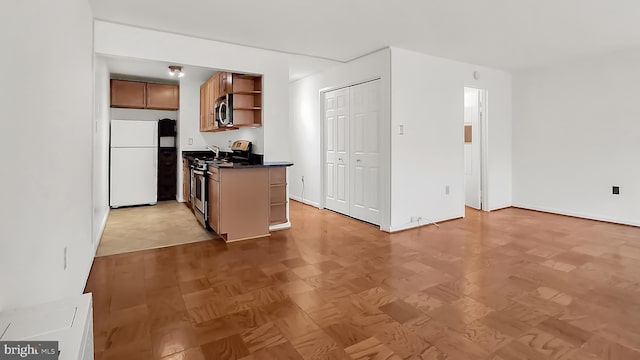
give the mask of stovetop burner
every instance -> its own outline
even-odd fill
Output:
[[[207,161],[212,161],[213,160],[212,158],[209,160],[206,158],[197,158],[192,162],[192,166],[194,169],[201,170],[207,170]]]
[[[234,159],[218,158],[219,159],[211,158],[195,158],[192,163],[191,166],[193,169],[205,171],[207,170],[208,165],[213,164],[218,164],[222,166],[226,165],[227,166],[231,166],[238,161],[236,161]]]

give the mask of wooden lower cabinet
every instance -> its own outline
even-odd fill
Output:
[[[191,183],[190,172],[189,162],[187,159],[183,159],[183,198],[185,202],[189,207],[190,205],[190,181]]]
[[[209,196],[208,200],[209,224],[225,241],[229,242],[269,236],[269,209],[270,205],[269,194],[269,169],[265,167],[259,168],[245,168],[241,169],[221,168],[210,166],[208,171],[209,179]]]
[[[208,224],[216,233],[220,233],[220,183],[219,178],[213,176],[211,171],[209,175],[208,186]]]

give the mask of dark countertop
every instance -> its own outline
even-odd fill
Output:
[[[221,163],[216,163],[208,164],[209,167],[213,167],[221,169],[242,169],[255,168],[276,167],[288,167],[294,164],[290,162],[267,162],[260,164],[235,163],[227,162],[223,162]]]
[[[251,154],[250,163],[241,163],[214,161],[213,160],[214,153],[206,149],[206,151],[182,151],[182,157],[192,163],[197,158],[208,160],[207,162],[209,166],[213,166],[217,168],[225,168],[240,169],[251,168],[274,167],[288,167],[294,164],[290,162],[262,162],[263,156],[259,154]],[[220,159],[228,159],[231,157],[231,153],[220,151]]]
[[[212,151],[206,150],[202,150],[204,151],[183,151],[182,153],[182,157],[190,161],[194,161],[197,158],[211,158],[215,155]],[[222,154],[224,152],[221,152],[221,156]]]

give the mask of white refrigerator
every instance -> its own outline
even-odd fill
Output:
[[[157,121],[111,120],[111,129],[110,170],[110,206],[114,208],[125,206],[151,204],[157,204],[157,153],[158,149],[157,142]]]

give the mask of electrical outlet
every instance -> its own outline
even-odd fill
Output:
[[[448,184],[445,188],[445,194],[448,195],[450,194],[450,187]]]
[[[189,139],[188,137],[188,145],[193,145],[194,139],[190,137]]]
[[[65,245],[63,252],[63,270],[66,270],[67,268],[67,248]]]
[[[414,223],[419,222],[423,219],[420,217],[411,217],[411,221],[409,222]]]
[[[404,135],[404,125],[399,125],[399,135]]]
[[[620,193],[620,187],[618,186],[613,186],[612,189],[612,194],[617,195],[621,194]]]
[[[228,140],[228,147],[231,148],[232,144],[232,140]]]

